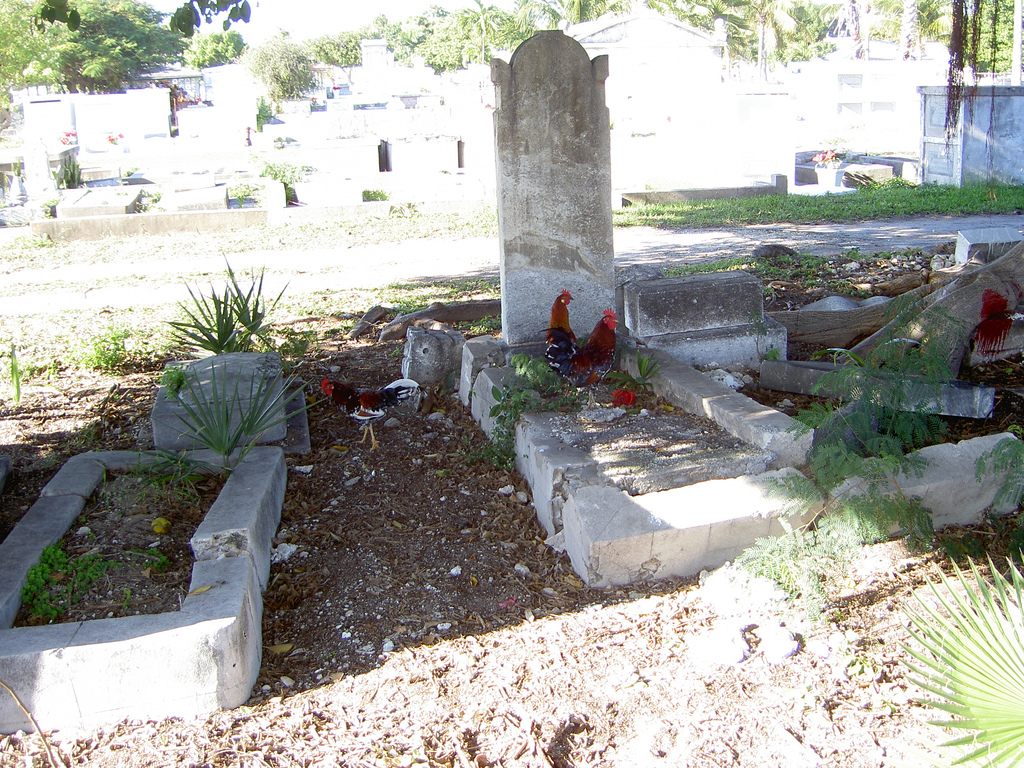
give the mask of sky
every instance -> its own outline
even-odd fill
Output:
[[[299,41],[325,34],[351,30],[365,26],[382,14],[395,21],[424,12],[433,4],[454,11],[474,5],[472,0],[381,0],[366,2],[355,0],[249,0],[252,11],[250,23],[233,23],[231,29],[238,31],[248,44],[260,44],[281,30],[287,31],[291,37]],[[171,12],[186,0],[150,0],[149,4],[163,12]],[[218,19],[211,25],[203,24],[202,32],[223,31]],[[499,7],[508,6],[508,2],[496,2]]]

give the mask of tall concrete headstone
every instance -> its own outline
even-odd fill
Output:
[[[503,337],[511,345],[542,341],[552,303],[561,289],[568,289],[575,299],[570,308],[572,326],[580,338],[589,334],[604,310],[614,306],[614,277],[611,202],[610,126],[604,85],[608,72],[607,55],[591,59],[578,42],[559,31],[543,31],[521,44],[508,62],[492,60],[492,79],[496,85],[497,107],[494,115],[495,131]]]

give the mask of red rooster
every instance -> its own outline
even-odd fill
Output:
[[[569,323],[568,306],[573,296],[564,289],[556,299],[552,307],[550,325],[546,334],[545,359],[555,371],[578,387],[591,386],[601,381],[611,368],[614,358],[616,342],[615,330],[618,318],[612,309],[605,310],[602,317],[585,343],[579,345]]]
[[[568,307],[573,298],[569,290],[562,290],[553,303],[551,311],[550,324],[546,334],[546,344],[545,357],[549,365],[563,377],[568,377],[570,371],[569,362],[576,350],[576,337],[569,324]]]
[[[325,377],[321,383],[321,390],[354,419],[362,425],[363,436],[360,443],[365,442],[368,433],[371,440],[370,451],[374,450],[380,445],[373,432],[373,422],[383,417],[387,408],[395,406],[411,398],[420,396],[422,390],[416,381],[407,378],[399,379],[380,389],[364,388],[356,388],[346,383],[334,382]]]
[[[616,344],[615,330],[617,325],[617,315],[612,309],[606,309],[586,342],[578,348],[568,361],[569,369],[568,379],[578,387],[589,386],[599,383],[611,369],[614,359]]]

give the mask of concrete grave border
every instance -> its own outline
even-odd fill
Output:
[[[259,672],[262,653],[262,593],[269,573],[271,541],[281,517],[286,481],[284,453],[280,447],[254,447],[232,473],[191,540],[195,559],[188,595],[177,612],[32,627],[0,629],[0,677],[12,687],[43,729],[74,732],[129,718],[189,717],[247,702]],[[43,549],[62,537],[108,470],[126,470],[159,460],[155,453],[128,451],[89,452],[70,459],[48,483],[35,503],[0,546],[0,625],[9,627],[16,613],[27,572]],[[0,733],[32,729],[32,725],[8,695],[0,697]],[[217,466],[219,458],[207,450],[188,453],[190,457]]]
[[[539,427],[545,419],[536,414],[526,414],[516,427],[516,468],[530,485],[538,519],[549,535],[548,544],[566,551],[578,575],[591,586],[623,585],[652,578],[685,577],[726,563],[759,538],[783,533],[782,520],[795,527],[810,521],[825,505],[825,498],[801,506],[779,494],[780,484],[803,475],[796,467],[805,465],[813,437],[811,430],[796,430],[797,421],[728,388],[664,353],[650,348],[643,351],[661,365],[652,382],[655,392],[679,407],[712,420],[734,436],[770,452],[774,457],[766,473],[705,481],[631,497],[605,477],[593,457],[558,440]],[[920,476],[893,478],[893,486],[919,498],[931,515],[936,529],[979,522],[990,508],[997,515],[1010,511],[996,503],[996,492],[1006,475],[974,476],[976,459],[1011,434],[1001,433],[922,449],[914,454],[925,460],[928,469]],[[514,372],[504,365],[505,350],[501,342],[491,339],[464,346],[460,396],[488,436],[493,430],[494,389],[505,385]],[[620,344],[620,368],[636,375],[637,349],[627,340]],[[834,491],[832,498],[865,490],[849,482]]]

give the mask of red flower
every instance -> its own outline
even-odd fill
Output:
[[[612,392],[612,405],[619,407],[628,407],[634,405],[636,402],[636,394],[629,390],[621,389],[617,389]]]

